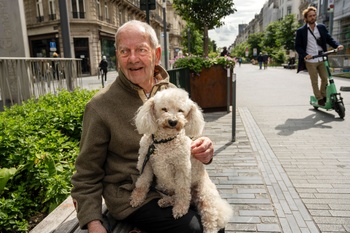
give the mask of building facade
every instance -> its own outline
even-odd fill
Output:
[[[140,9],[140,0],[66,0],[70,33],[70,50],[73,57],[82,59],[82,68],[83,74],[89,75],[97,73],[99,63],[103,55],[106,56],[109,63],[109,69],[116,69],[116,61],[114,43],[114,36],[118,28],[124,23],[130,20],[134,19],[146,21],[146,12]],[[30,57],[53,57],[55,52],[61,57],[65,57],[63,50],[61,18],[58,0],[24,0],[28,39],[30,52]],[[169,37],[168,49],[168,56],[171,57],[179,50],[181,50],[180,39],[180,32],[186,24],[180,17],[176,15],[172,7],[172,3],[167,1],[166,7],[167,11],[167,29]],[[163,0],[155,0],[156,9],[150,11],[149,18],[150,25],[155,29],[160,41],[163,39]]]
[[[345,53],[350,54],[350,0],[272,0],[268,0],[264,5],[260,13],[256,15],[242,31],[240,30],[233,44],[233,47],[245,42],[251,34],[264,31],[269,23],[282,19],[287,15],[294,14],[301,25],[304,23],[302,12],[309,6],[315,6],[318,10],[318,15],[317,22],[326,25],[331,35],[338,41],[346,47]]]

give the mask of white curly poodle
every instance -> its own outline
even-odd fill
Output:
[[[136,186],[131,195],[131,206],[136,207],[140,205],[145,199],[148,192],[154,175],[157,179],[156,189],[163,193],[162,197],[158,202],[160,207],[174,206],[172,210],[174,218],[179,218],[187,213],[191,203],[196,206],[200,214],[205,233],[216,233],[225,226],[233,214],[231,206],[224,200],[220,196],[215,184],[211,181],[207,172],[203,164],[192,156],[190,151],[191,145],[191,141],[190,137],[197,137],[201,135],[205,124],[202,113],[197,104],[190,100],[187,92],[178,88],[171,88],[157,92],[155,96],[146,101],[144,105],[140,107],[135,117],[135,121],[137,129],[140,134],[144,134],[140,142],[139,157],[137,167],[140,173]]]

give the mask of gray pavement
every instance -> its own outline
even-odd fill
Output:
[[[295,70],[288,70],[278,67],[259,70],[256,65],[244,64],[234,69],[237,75],[237,96],[236,121],[235,142],[232,142],[232,112],[221,112],[205,113],[206,125],[204,135],[208,136],[213,140],[215,149],[215,158],[212,164],[207,166],[210,176],[219,189],[222,196],[230,202],[234,210],[234,215],[226,229],[228,233],[237,232],[350,232],[350,126],[348,122],[350,105],[350,92],[341,92],[347,109],[345,119],[340,119],[335,111],[314,110],[309,104],[309,96],[312,90],[307,73],[297,74]],[[100,80],[95,77],[82,77],[84,88],[95,89],[101,88]],[[338,89],[342,86],[350,86],[350,80],[334,78]],[[116,72],[110,72],[108,76],[109,83],[115,79]]]
[[[223,196],[229,200],[235,211],[235,215],[227,228],[227,232],[350,232],[350,125],[346,120],[341,120],[334,111],[316,111],[309,104],[309,96],[311,92],[311,85],[307,73],[297,74],[295,70],[287,70],[278,67],[260,71],[256,66],[248,65],[243,65],[235,69],[237,76],[236,142],[230,144],[231,136],[231,113],[211,113],[205,114],[208,121],[205,133],[214,141],[217,155],[212,165],[209,166],[211,176],[218,186]],[[350,109],[350,92],[341,92],[347,109]],[[335,78],[336,86],[350,86],[350,80]]]

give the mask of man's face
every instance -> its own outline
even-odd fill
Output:
[[[316,16],[317,18],[316,13],[315,11],[309,11],[306,18],[306,23],[310,24],[314,24],[316,21]]]
[[[152,86],[155,65],[159,64],[160,58],[160,48],[153,49],[150,43],[149,38],[146,33],[142,27],[128,26],[121,31],[118,38],[117,45],[116,53],[118,61],[118,65],[120,69],[129,80],[133,83],[138,85],[144,89],[144,90],[149,91]]]

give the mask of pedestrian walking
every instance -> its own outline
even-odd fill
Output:
[[[102,60],[100,61],[99,66],[101,72],[101,76],[102,80],[104,77],[105,83],[107,80],[108,64],[106,57],[107,56],[103,56]]]
[[[223,49],[221,53],[220,52],[220,56],[228,56],[229,55],[228,52],[227,47],[223,47]]]
[[[262,52],[260,52],[257,58],[258,63],[259,65],[259,69],[262,69],[262,65],[264,61],[263,57]]]
[[[269,60],[269,57],[267,53],[266,52],[263,56],[263,59],[264,69],[267,69],[268,64]]]

